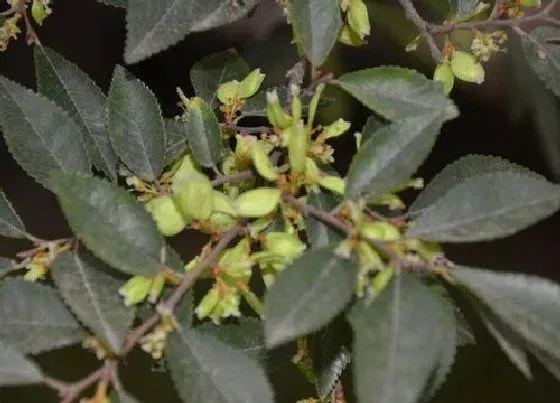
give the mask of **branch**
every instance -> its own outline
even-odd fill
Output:
[[[274,130],[274,128],[268,126],[246,127],[240,126],[233,124],[223,124],[223,126],[229,129],[238,131],[243,133],[250,134],[272,133]]]
[[[229,175],[223,175],[219,177],[218,177],[211,182],[213,187],[216,187],[225,183],[236,182],[245,181],[243,180],[251,179],[254,175],[252,171],[248,170],[247,170],[245,171],[244,171]]]

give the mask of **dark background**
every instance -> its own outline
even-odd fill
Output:
[[[452,92],[462,116],[446,125],[434,150],[418,174],[427,180],[454,159],[469,153],[498,155],[529,167],[554,181],[558,179],[558,155],[557,104],[541,83],[525,70],[515,70],[516,56],[510,52],[488,67],[486,83],[481,86],[460,85]],[[295,55],[287,40],[289,32],[282,23],[282,16],[271,0],[262,0],[262,4],[250,18],[213,31],[189,35],[184,41],[146,61],[127,67],[150,86],[160,100],[166,117],[178,113],[175,89],[178,85],[192,95],[188,74],[193,63],[210,53],[236,47],[254,67],[262,66],[272,84],[293,64]],[[106,91],[115,64],[121,63],[125,38],[124,11],[97,3],[93,0],[55,0],[53,14],[38,31],[41,41],[78,65]],[[496,345],[480,326],[474,326],[479,344],[461,348],[452,374],[433,402],[482,403],[535,403],[560,401],[560,385],[535,362],[535,378],[531,383],[512,367]],[[560,239],[560,216],[557,215],[513,237],[495,242],[446,246],[446,251],[452,260],[468,265],[535,274],[560,281],[557,246]],[[4,144],[0,141],[0,185],[21,215],[30,231],[42,238],[58,238],[69,233],[53,196],[28,177],[11,158]],[[327,66],[337,72],[386,64],[406,64],[430,74],[433,66],[404,54],[402,44],[374,15],[372,37],[368,47],[357,49],[338,47]],[[148,362],[142,353],[136,353],[125,363],[124,380],[128,388],[144,398],[145,402],[175,402],[172,389],[162,371]],[[69,380],[81,378],[97,364],[92,355],[77,348],[68,348],[63,355],[58,352],[43,354],[38,358],[49,373]],[[11,44],[7,52],[0,54],[0,74],[34,89],[32,49],[20,40]],[[304,379],[295,372],[283,368],[275,373],[276,386],[289,394],[285,402],[293,402],[311,392]],[[57,401],[55,395],[45,389],[0,389],[0,403]],[[355,129],[361,127],[368,114],[358,105],[346,99],[341,107],[332,111],[353,119]],[[175,242],[185,257],[195,254],[199,243],[187,235]],[[0,238],[0,256],[11,256],[27,244]],[[351,141],[341,141],[342,148],[337,150],[338,167],[342,169],[352,152]],[[550,115],[532,115],[536,97],[547,105]],[[398,9],[393,11],[397,22],[404,23]],[[391,7],[393,2],[380,1],[381,7]],[[515,81],[515,71],[522,80]]]

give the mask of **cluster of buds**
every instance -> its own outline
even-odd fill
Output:
[[[338,40],[342,43],[351,46],[360,46],[366,43],[365,38],[370,35],[371,28],[369,18],[368,10],[367,6],[363,0],[340,0],[340,7],[345,16],[345,22],[339,34]]]
[[[487,33],[476,30],[475,33],[475,37],[471,44],[471,50],[474,56],[484,62],[489,61],[491,56],[495,53],[500,52],[504,52],[505,50],[502,46],[507,40],[507,34],[503,31],[496,31],[489,33]]]
[[[154,360],[160,360],[163,356],[168,335],[173,331],[174,327],[171,321],[167,318],[163,318],[161,322],[149,333],[145,334],[139,341],[142,350],[151,355]]]
[[[445,49],[445,61],[437,66],[434,72],[433,80],[443,82],[443,89],[446,94],[450,93],[454,85],[455,78],[467,82],[480,84],[484,82],[485,78],[485,72],[483,67],[477,58],[472,54],[464,51],[456,50],[454,46],[448,44]]]
[[[224,113],[226,122],[231,122],[234,118],[238,111],[242,106],[246,99],[250,98],[255,95],[260,88],[265,76],[265,75],[260,72],[260,69],[257,69],[252,72],[240,82],[238,80],[234,80],[220,84],[217,90],[217,97],[223,105],[220,109]]]
[[[0,53],[6,50],[11,39],[17,39],[18,34],[22,32],[17,25],[21,17],[21,13],[17,13],[3,21],[3,23],[0,29]]]
[[[541,8],[541,0],[507,0],[500,3],[499,8],[499,14],[506,17],[511,18],[519,18],[525,15],[523,8]]]
[[[138,304],[142,302],[147,298],[149,302],[153,304],[158,300],[162,293],[166,282],[165,273],[161,272],[152,277],[138,276],[131,277],[118,291],[119,293],[124,299],[124,306],[130,306]]]
[[[53,241],[51,242],[47,242],[34,249],[31,250],[32,254],[31,256],[27,256],[15,266],[27,270],[23,278],[24,280],[32,282],[44,279],[48,274],[50,265],[61,252],[68,250],[70,246],[68,242]],[[23,252],[24,255],[29,253]]]

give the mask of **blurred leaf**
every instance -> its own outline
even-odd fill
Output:
[[[259,0],[245,0],[237,5],[232,4],[230,0],[206,0],[202,2],[198,0],[159,0],[155,2],[147,2],[143,0],[127,0],[127,38],[124,59],[129,64],[138,62],[166,49],[182,40],[188,33],[208,30],[237,20],[243,17],[257,4]]]
[[[525,35],[521,35],[521,40],[526,59],[532,69],[546,85],[550,89],[560,98],[560,44],[558,40],[560,37],[560,28],[546,27],[542,26],[534,29]],[[557,40],[553,43],[547,42],[550,39]]]
[[[188,148],[186,129],[186,123],[180,120],[170,119],[164,119],[165,131],[165,143],[166,145],[164,155],[164,166],[168,166],[177,160]]]
[[[0,76],[0,123],[9,151],[20,166],[39,183],[50,189],[50,173],[54,170],[76,173],[87,173],[91,171],[86,151],[82,141],[82,135],[80,130],[73,120],[60,108],[48,99],[5,78]]]
[[[21,353],[11,346],[0,341],[0,386],[11,386],[33,384],[42,383],[42,374],[40,369],[34,363],[29,360]]]
[[[235,49],[228,49],[228,50],[207,56],[195,63],[191,69],[190,74],[191,82],[195,90],[196,95],[204,99],[213,110],[218,107],[220,103],[216,96],[217,89],[219,84],[234,80],[242,81],[250,72],[248,64],[244,59],[240,57]]]
[[[332,246],[328,246],[306,252],[293,263],[279,274],[274,284],[265,297],[265,334],[267,346],[272,347],[287,342],[299,336],[310,333],[325,325],[333,318],[342,311],[352,298],[355,281],[355,262],[350,259],[341,258],[335,255]]]
[[[122,299],[117,291],[123,283],[107,273],[110,268],[86,252],[67,252],[57,257],[52,266],[50,271],[57,287],[66,303],[79,319],[116,354],[122,353],[123,344],[126,334],[134,319],[135,309],[124,306]]]
[[[451,306],[445,299],[422,284],[415,275],[397,275],[382,293],[370,303],[363,299],[354,307],[349,315],[349,319],[354,331],[353,362],[358,401],[382,403],[415,403],[421,398],[433,372],[441,365],[442,358],[446,353],[447,337],[455,332],[455,321]]]
[[[473,14],[480,0],[448,0],[453,10],[456,17],[467,17]]]
[[[534,174],[523,174],[513,171],[499,171],[470,177],[455,185],[432,204],[432,207],[421,212],[414,224],[407,230],[407,236],[427,240],[445,242],[465,242],[489,240],[506,237],[522,230],[554,213],[560,206],[560,186],[550,183]]]
[[[219,122],[211,107],[205,101],[200,98],[195,98],[191,105],[186,126],[186,130],[188,143],[193,155],[200,164],[205,167],[211,167],[217,164],[221,156],[222,144],[221,129],[220,131]]]
[[[414,70],[397,67],[389,67],[385,66],[346,73],[336,80],[337,84],[370,109],[387,119],[395,121],[415,115],[430,114],[440,114],[443,121],[449,120],[458,116],[458,111],[455,105],[443,92],[439,83],[434,82],[423,75]]]
[[[294,38],[301,46],[308,59],[316,66],[320,66],[324,62],[338,38],[339,31],[342,25],[340,5],[338,0],[292,0],[290,3],[290,15],[294,32]]]
[[[86,334],[78,322],[66,307],[55,289],[41,284],[28,282],[18,278],[8,278],[0,284],[0,324],[0,339],[13,346],[18,350],[24,353],[37,353],[58,348],[79,342]]]
[[[162,170],[164,161],[165,143],[165,130],[160,108],[155,96],[145,84],[134,77],[122,67],[117,65],[112,78],[108,101],[109,133],[111,143],[118,156],[131,171],[143,179],[150,181],[155,180]]]
[[[0,257],[0,278],[8,272],[10,271],[13,265],[13,263],[11,259]]]
[[[55,193],[58,197],[62,210],[66,217],[71,228],[78,238],[98,257],[117,269],[129,274],[149,276],[155,274],[160,265],[159,261],[161,250],[165,245],[153,219],[140,203],[135,200],[126,190],[102,180],[83,175],[62,174],[53,179]]]
[[[36,79],[38,91],[68,112],[75,122],[81,129],[90,159],[95,166],[113,179],[117,179],[117,157],[110,143],[108,135],[108,126],[106,110],[106,97],[101,90],[91,78],[74,64],[68,61],[51,49],[44,46],[36,46],[34,50]]]
[[[344,236],[337,231],[321,221],[308,215],[305,218],[305,224],[307,240],[312,248],[319,248],[335,244],[343,240]],[[339,204],[332,193],[320,190],[319,192],[311,192],[308,196],[307,203],[311,206],[327,212],[332,210]]]
[[[11,238],[25,238],[26,234],[25,227],[19,216],[4,193],[0,190],[0,236],[3,236]]]
[[[441,114],[433,113],[402,118],[395,122],[379,129],[374,134],[364,133],[370,139],[363,144],[353,159],[347,176],[346,189],[346,198],[352,199],[359,198],[366,192],[371,200],[409,179],[429,154],[441,129],[443,122]]]

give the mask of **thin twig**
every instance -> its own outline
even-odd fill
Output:
[[[219,186],[225,183],[240,182],[245,180],[250,179],[254,176],[253,172],[249,170],[245,170],[247,171],[242,171],[234,174],[228,175],[223,175],[215,179],[211,182],[213,187]]]
[[[246,127],[240,126],[233,124],[223,124],[223,126],[229,129],[238,131],[247,134],[256,134],[267,133],[271,133],[275,130],[273,128],[268,126]]]

